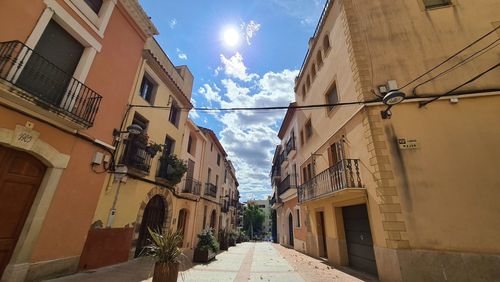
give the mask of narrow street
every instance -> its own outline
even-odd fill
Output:
[[[294,250],[288,249],[276,244],[266,243],[252,243],[247,242],[239,245],[217,255],[216,259],[208,264],[201,264],[195,265],[185,271],[180,272],[178,281],[285,281],[289,282],[302,281],[377,281],[372,277],[347,269],[338,270],[331,267],[318,260],[305,255]],[[65,277],[49,281],[57,282],[106,281],[128,282],[151,281],[152,269],[152,262],[145,260],[135,260],[126,263]]]

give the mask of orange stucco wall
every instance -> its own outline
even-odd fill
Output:
[[[62,153],[70,155],[70,161],[61,178],[49,208],[31,256],[32,263],[80,255],[89,230],[106,174],[93,172],[90,165],[91,158],[97,152],[107,153],[102,149],[45,123],[0,106],[0,127],[13,130],[16,124],[24,125],[28,120],[36,124],[34,130],[40,132],[40,139],[49,144]],[[84,84],[103,96],[93,127],[82,132],[91,137],[111,144],[113,140],[112,131],[120,126],[137,74],[145,41],[145,37],[132,22],[120,3],[114,9],[104,34],[104,38],[99,37],[63,0],[58,0],[59,4],[67,10],[102,46],[101,51],[96,54]],[[2,1],[0,5],[0,25],[5,27],[0,32],[0,41],[15,40],[26,41],[45,8],[44,1],[24,0]],[[102,166],[96,169],[102,171]]]
[[[306,235],[305,216],[304,212],[301,208],[301,223],[299,228],[298,229],[295,225],[294,228],[294,238],[300,240],[305,241],[306,237]],[[282,209],[286,210],[290,209],[295,222],[296,218],[296,213],[295,208],[298,204],[298,199],[299,198],[295,197],[283,203],[283,205]]]

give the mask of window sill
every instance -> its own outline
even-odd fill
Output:
[[[446,4],[448,5],[443,5],[427,7],[424,7],[424,10],[427,11],[439,10],[440,9],[449,8],[455,6],[452,4]]]

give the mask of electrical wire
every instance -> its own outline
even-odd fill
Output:
[[[422,101],[419,103],[419,107],[423,107],[430,103],[443,97],[451,94],[456,90],[468,84],[469,84],[483,76],[489,72],[495,69],[500,66],[500,63],[497,63],[497,64],[482,72],[474,77],[463,83],[451,90],[446,92],[446,93],[439,95],[431,99],[426,101]]]
[[[407,87],[421,78],[438,68],[446,63],[461,53],[474,45],[490,35],[497,31],[500,27],[500,26],[499,26],[495,28],[474,41],[462,49],[450,56],[440,63],[429,70],[425,72],[416,78],[408,82],[401,87],[400,86],[399,90],[403,89]]]
[[[417,88],[427,83],[447,74],[457,68],[473,60],[478,58],[496,47],[500,44],[500,38],[499,38],[483,48],[472,54],[468,57],[451,67],[446,70],[445,70],[433,77],[425,81],[420,83],[414,87],[412,91],[413,95],[418,97],[418,96],[416,92]]]

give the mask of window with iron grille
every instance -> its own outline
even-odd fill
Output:
[[[84,0],[87,5],[97,14],[99,14],[99,12],[102,6],[103,2],[103,0]]]
[[[328,112],[329,112],[335,107],[332,105],[338,103],[339,100],[338,95],[336,84],[334,84],[327,93],[326,97],[326,101],[329,105],[328,108]]]
[[[452,4],[452,1],[450,0],[423,0],[425,8],[428,9],[445,6],[448,6]]]

